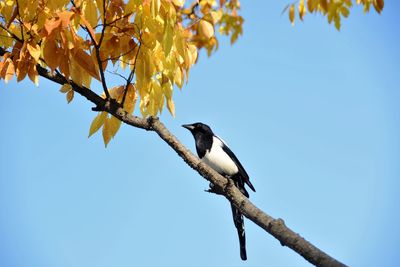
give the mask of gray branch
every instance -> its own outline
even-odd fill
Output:
[[[62,75],[58,73],[52,73],[38,64],[37,68],[39,75],[61,85],[67,83],[71,84],[74,91],[81,95],[97,106],[92,110],[99,111],[105,111],[111,114],[126,124],[149,131],[155,132],[192,168],[208,181],[214,184],[216,190],[235,206],[249,219],[280,241],[280,245],[289,247],[315,266],[346,266],[321,250],[287,227],[282,219],[276,219],[270,216],[257,207],[236,188],[230,180],[220,175],[201,161],[176,138],[165,126],[159,119],[155,117],[141,118],[127,113],[116,101],[108,99],[104,99],[91,90],[85,87],[76,84],[70,80],[69,81]],[[0,47],[0,56],[4,55],[7,51]]]

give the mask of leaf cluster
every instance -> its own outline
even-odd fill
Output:
[[[143,116],[156,116],[166,107],[172,115],[176,114],[173,99],[173,87],[182,88],[183,84],[188,81],[190,68],[197,62],[199,51],[204,48],[210,56],[218,47],[218,40],[214,30],[218,28],[221,34],[231,36],[231,43],[235,42],[242,31],[243,18],[238,13],[240,6],[239,0],[222,0],[218,3],[213,0],[199,0],[188,4],[183,0],[49,0],[9,0],[0,2],[0,47],[8,51],[0,59],[0,78],[7,82],[15,76],[18,82],[28,77],[37,85],[39,81],[37,66],[43,67],[55,74],[64,76],[67,81],[91,90],[92,80],[97,80],[102,84],[103,98],[115,100],[127,111],[133,114],[137,100],[139,104],[138,109]],[[119,129],[120,122],[101,113],[94,119],[90,132],[90,136],[102,127],[106,145]],[[108,73],[113,73],[123,78],[123,83],[110,89],[107,84]],[[70,85],[64,84],[60,91],[66,94],[67,103],[73,101],[74,91]]]
[[[353,0],[299,0],[297,4],[297,14],[302,22],[307,12],[311,14],[315,14],[319,13],[327,17],[328,23],[334,22],[335,28],[340,31],[341,25],[341,21],[342,17],[348,18],[350,12],[350,8],[353,7]],[[356,0],[356,5],[362,5],[365,13],[369,12],[372,5],[375,8],[376,12],[381,13],[384,7],[384,0]],[[283,12],[288,11],[289,20],[293,26],[295,22],[296,10],[296,3],[293,3],[286,6]]]

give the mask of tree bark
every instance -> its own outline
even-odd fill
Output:
[[[231,180],[224,177],[219,174],[202,162],[181,143],[165,126],[157,117],[140,118],[132,115],[123,110],[119,103],[112,99],[108,101],[86,87],[77,85],[72,81],[57,73],[52,73],[38,64],[36,67],[39,75],[61,85],[67,83],[71,84],[74,91],[81,95],[97,106],[92,110],[99,111],[105,111],[111,114],[126,124],[149,131],[154,131],[191,167],[207,180],[214,184],[215,190],[226,198],[236,207],[249,219],[279,240],[282,246],[287,246],[299,254],[315,266],[346,266],[321,250],[287,227],[282,219],[276,219],[270,216],[257,207],[236,188]],[[0,47],[0,56],[3,56],[7,51]]]

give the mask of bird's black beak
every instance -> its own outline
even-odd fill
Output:
[[[185,124],[181,126],[189,130],[190,131],[192,131],[194,128],[195,127],[191,124]]]

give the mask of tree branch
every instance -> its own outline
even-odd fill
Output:
[[[282,246],[287,246],[302,256],[311,263],[317,266],[345,266],[344,264],[331,257],[321,250],[287,227],[282,219],[276,219],[270,216],[257,207],[247,198],[226,178],[222,176],[201,161],[176,138],[157,117],[140,118],[132,115],[126,112],[117,102],[104,99],[91,90],[83,86],[79,86],[72,81],[67,81],[65,77],[58,73],[53,74],[38,64],[36,65],[39,75],[54,82],[59,84],[70,83],[74,91],[82,95],[91,102],[96,105],[95,111],[105,111],[111,114],[126,124],[149,131],[154,131],[192,168],[215,186],[214,191],[223,195],[249,219],[279,240]],[[4,55],[7,51],[0,47],[0,56]]]

